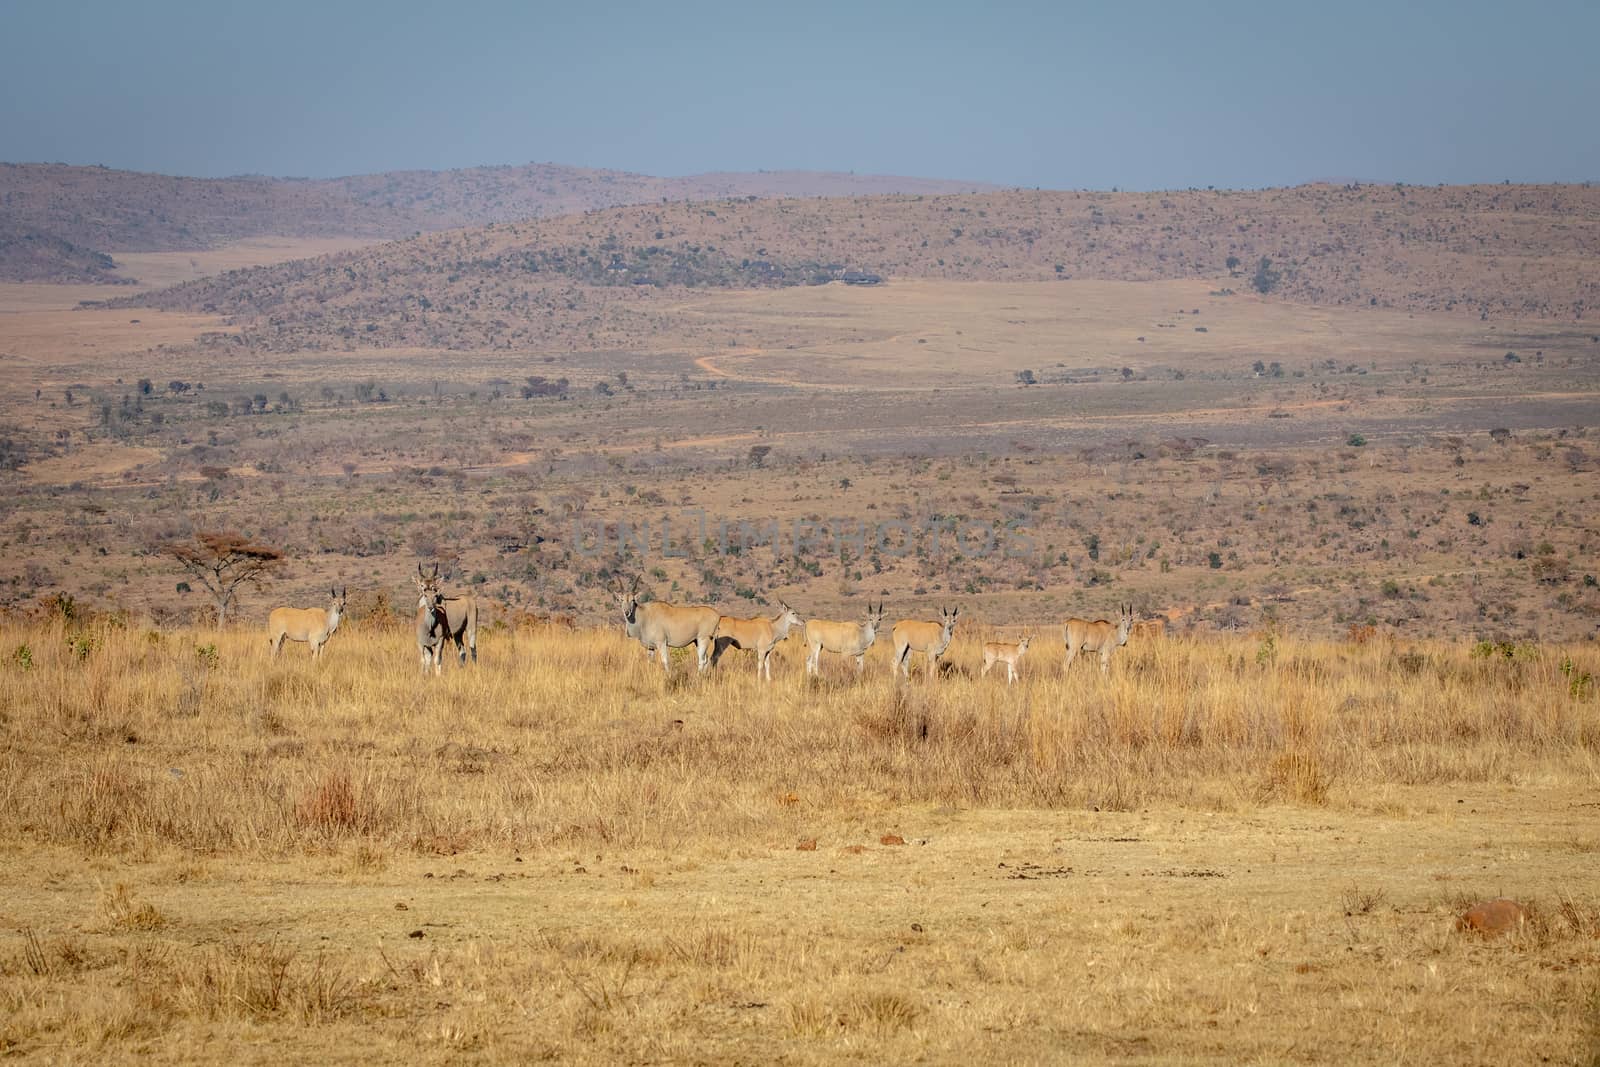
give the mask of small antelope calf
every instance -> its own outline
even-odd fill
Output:
[[[312,659],[320,658],[320,652],[340,624],[346,604],[347,587],[343,590],[330,589],[330,604],[327,609],[282,607],[271,610],[269,617],[269,641],[273,656],[277,656],[285,639],[310,644]]]
[[[775,647],[787,638],[793,627],[804,625],[804,620],[780,599],[780,613],[774,617],[741,618],[721,616],[714,637],[712,664],[716,664],[728,647],[756,651],[758,677],[764,676],[767,681],[771,681],[770,658]]]
[[[1099,652],[1102,672],[1107,674],[1112,653],[1126,643],[1134,623],[1133,604],[1126,604],[1121,607],[1118,624],[1113,624],[1107,620],[1088,621],[1077,618],[1068,619],[1064,627],[1066,650],[1064,670],[1069,669],[1078,651]]]
[[[979,677],[986,676],[990,669],[998,662],[1005,664],[1007,673],[1007,685],[1012,684],[1016,677],[1018,664],[1028,648],[1033,634],[1025,635],[1017,644],[990,642],[983,644],[983,665]]]

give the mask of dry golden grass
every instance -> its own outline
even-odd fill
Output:
[[[1062,676],[1059,649],[1042,640],[1017,693],[978,677],[979,644],[957,636],[938,686],[892,684],[886,649],[874,647],[863,682],[841,661],[810,682],[797,669],[799,642],[786,643],[783,680],[759,687],[747,658],[734,655],[712,679],[698,679],[679,653],[667,678],[616,633],[555,628],[484,636],[486,668],[421,685],[408,632],[339,632],[320,671],[292,651],[273,663],[258,633],[167,632],[101,627],[2,631],[17,699],[6,714],[9,818],[27,823],[32,839],[124,854],[171,846],[213,852],[282,853],[359,838],[402,849],[545,848],[569,844],[675,845],[703,834],[746,845],[769,844],[795,829],[792,812],[767,812],[774,796],[793,790],[826,819],[872,796],[886,803],[1131,810],[1156,801],[1202,802],[1231,809],[1263,799],[1318,803],[1389,784],[1514,781],[1560,768],[1577,774],[1600,737],[1593,685],[1574,687],[1570,672],[1600,672],[1592,646],[1475,656],[1468,647],[1312,644],[1283,639],[1206,642],[1167,640],[1122,649],[1107,680],[1088,663]],[[14,650],[27,646],[32,666],[21,671]]]
[[[1465,645],[1161,640],[1122,649],[1107,679],[1086,663],[1061,676],[1059,650],[1043,642],[1013,688],[977,677],[979,641],[960,633],[941,679],[895,685],[879,648],[863,681],[841,663],[808,682],[790,641],[767,687],[742,656],[703,679],[679,656],[669,680],[614,632],[546,628],[485,633],[479,667],[419,679],[408,634],[350,625],[323,656],[268,658],[263,634],[10,624],[0,629],[0,850],[0,1050],[70,1060],[149,1054],[192,1063],[249,1057],[252,1046],[322,1060],[821,1061],[843,1058],[1261,1062],[1580,1062],[1594,1054],[1600,909],[1592,878],[1600,721],[1594,690],[1572,680],[1600,669],[1593,646],[1474,651]],[[1513,938],[1485,942],[1453,929],[1463,904],[1504,893],[1532,904],[1535,920]]]

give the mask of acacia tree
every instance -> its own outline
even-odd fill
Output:
[[[158,545],[158,551],[175,559],[182,568],[205,587],[215,602],[218,628],[223,627],[239,587],[249,584],[259,588],[261,581],[273,575],[283,562],[281,550],[254,542],[240,533],[229,531],[199,531],[189,540],[171,540]]]

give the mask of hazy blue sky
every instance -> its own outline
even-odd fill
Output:
[[[805,2],[675,3],[311,2],[0,0],[0,161],[63,161],[203,176],[255,173],[308,176],[546,161],[675,175],[705,171],[806,168],[956,177],[1028,186],[1122,188],[1279,185],[1326,177],[1433,182],[1600,179],[1600,1],[1519,3],[1328,0],[1318,3],[944,3]]]

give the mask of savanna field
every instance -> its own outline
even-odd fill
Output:
[[[869,176],[769,174],[685,185],[545,168],[379,176],[384,185],[239,179],[186,186],[97,168],[4,168],[11,211],[61,242],[13,241],[0,257],[0,1040],[0,1056],[33,1062],[779,1063],[1600,1064],[1600,663],[1594,426],[1600,426],[1600,197],[1588,186],[1313,186],[1239,193],[958,192],[959,182],[886,187]],[[866,601],[889,606],[863,675],[835,655],[808,679],[798,633],[777,648],[768,685],[738,650],[703,677],[680,649],[667,675],[624,635],[611,584],[635,579],[655,598],[771,617],[780,597],[804,616],[858,621]],[[476,665],[422,677],[411,611],[419,565],[483,607]],[[890,626],[963,610],[938,677],[892,678]],[[1125,604],[1144,622],[1103,673],[1091,652],[1063,671],[1063,621]],[[268,611],[325,606],[330,586],[349,591],[349,613],[315,662],[303,643],[268,654]],[[193,554],[211,540],[259,548],[268,581],[222,606]],[[983,643],[1033,632],[1017,685],[981,672]],[[1527,914],[1497,937],[1457,927],[1468,908],[1505,896]],[[728,526],[834,532],[814,546],[716,543]],[[924,531],[900,552],[870,541],[887,527]]]
[[[271,660],[258,629],[153,629],[133,620],[13,619],[2,627],[0,839],[7,854],[0,900],[0,1051],[50,1061],[164,1060],[651,1061],[956,1061],[1591,1063],[1600,1051],[1600,710],[1594,645],[1413,642],[1355,629],[1347,641],[1303,642],[1281,635],[1133,639],[1101,677],[1092,656],[1062,676],[1059,628],[1040,630],[1015,686],[978,674],[983,629],[961,627],[938,680],[891,681],[886,647],[874,647],[863,678],[837,657],[807,680],[798,637],[778,649],[772,684],[758,684],[750,655],[733,652],[706,678],[679,652],[668,679],[614,628],[487,627],[477,666],[420,679],[410,627],[352,619],[313,664],[302,644]],[[1456,930],[1469,904],[1503,895],[1529,905],[1529,922],[1498,939]]]

